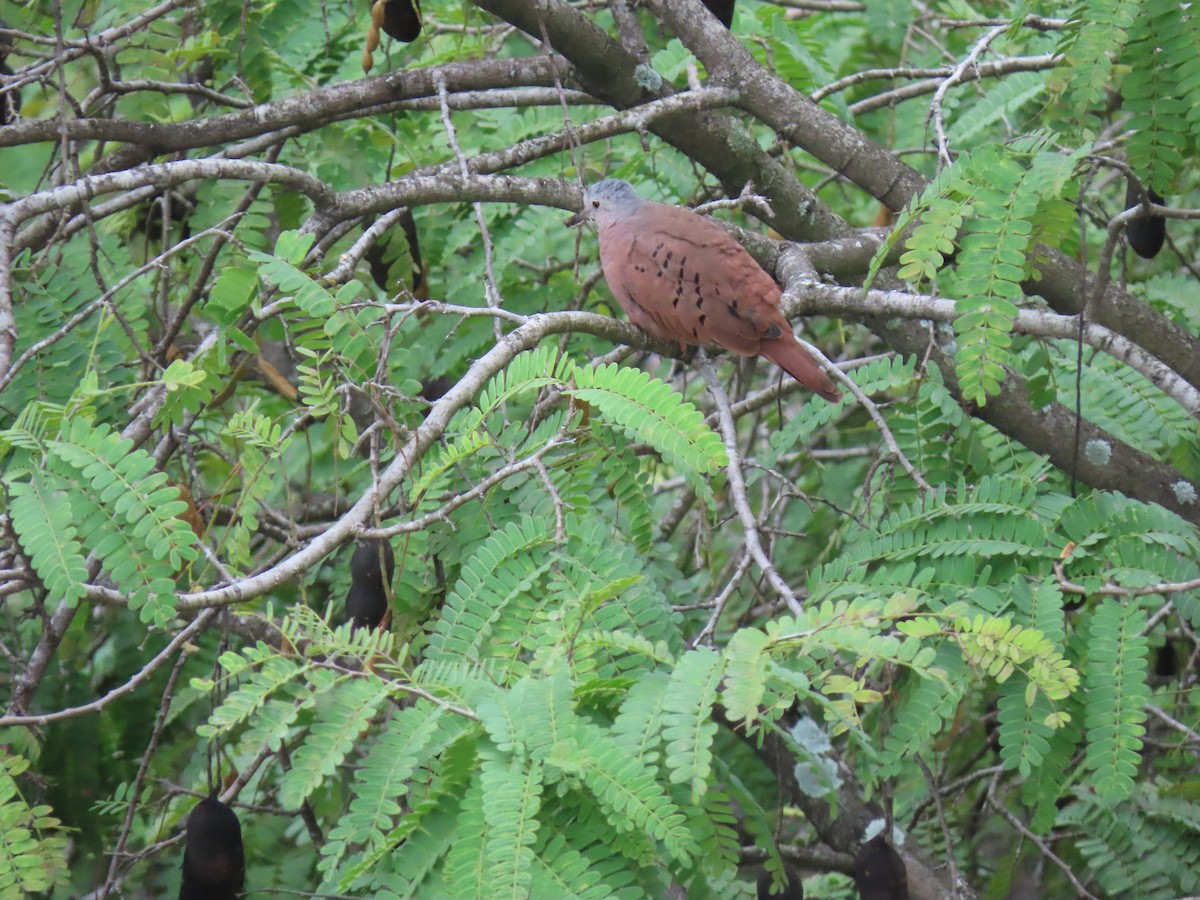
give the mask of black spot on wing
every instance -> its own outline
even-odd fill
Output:
[[[660,254],[665,255],[669,260],[670,252],[665,250],[665,244],[661,241],[655,245],[650,257],[652,261],[656,264],[655,274],[657,278],[662,278],[665,273],[665,262],[660,258]]]

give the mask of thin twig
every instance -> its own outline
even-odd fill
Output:
[[[925,777],[930,795],[934,802],[946,849],[945,857],[950,877],[951,889],[956,897],[960,895],[961,878],[955,861],[954,844],[951,831],[947,822],[943,805],[940,785],[920,753],[916,753],[912,755]]]
[[[726,584],[713,600],[702,605],[706,608],[711,607],[712,611],[709,618],[704,627],[691,642],[693,648],[705,644],[712,644],[717,624],[730,598],[741,582],[753,561],[751,555],[743,548],[739,553],[739,559],[736,567]]]
[[[1069,865],[1056,855],[1045,841],[1026,827],[1019,818],[1009,811],[1003,803],[996,800],[993,795],[993,790],[989,790],[987,797],[988,805],[1026,838],[1036,846],[1045,858],[1049,860],[1064,873],[1077,892],[1077,897],[1081,900],[1100,900],[1089,891],[1077,877]]]
[[[181,652],[167,680],[149,742],[143,754],[131,788],[128,793],[129,799],[128,805],[120,833],[111,855],[110,866],[104,883],[100,889],[98,900],[105,900],[116,883],[116,872],[121,855],[131,833],[141,793],[141,789],[159,741],[162,735],[173,696],[174,687],[187,659],[187,653]]]
[[[148,680],[159,667],[176,653],[181,646],[206,627],[216,614],[216,609],[205,611],[177,634],[168,645],[124,683],[89,703],[39,715],[11,715],[0,717],[0,727],[27,725],[43,725],[100,711],[117,699],[133,691]]]
[[[854,396],[867,412],[878,429],[891,458],[895,459],[919,488],[927,494],[935,491],[915,468],[901,449],[885,419],[876,405],[847,374],[829,361],[817,347],[803,340],[798,338],[799,343],[820,363],[825,370],[841,383],[846,390]]]
[[[482,243],[484,262],[484,286],[485,300],[489,308],[496,309],[501,308],[502,302],[494,269],[494,252],[493,243],[481,202],[475,200],[473,208]],[[459,145],[448,102],[448,94],[445,79],[438,76],[436,86],[441,105],[441,117],[447,136],[448,143],[458,163],[461,175],[465,178],[471,174],[467,159]],[[493,335],[498,342],[503,337],[503,331],[499,319],[493,319]]]
[[[743,525],[745,543],[750,555],[758,565],[769,582],[793,613],[799,614],[802,610],[800,602],[791,588],[777,571],[765,552],[759,538],[758,523],[750,507],[741,465],[740,451],[737,445],[736,426],[730,407],[729,399],[718,379],[711,363],[701,350],[697,355],[700,371],[713,396],[718,412],[718,421],[729,459],[727,469],[730,493],[736,512]]]

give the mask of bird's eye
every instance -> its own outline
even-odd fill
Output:
[[[601,205],[599,200],[593,200],[592,203],[593,208],[597,208],[598,209]]]

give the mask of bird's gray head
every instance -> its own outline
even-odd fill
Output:
[[[629,183],[618,179],[605,179],[590,186],[585,192],[583,207],[581,212],[567,220],[567,224],[573,226],[592,219],[599,224],[615,218],[620,218],[635,212],[643,203]]]

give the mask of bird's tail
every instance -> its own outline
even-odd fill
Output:
[[[781,338],[761,341],[759,349],[759,353],[782,368],[802,385],[828,401],[834,402],[842,397],[841,391],[821,368],[811,354],[789,333],[785,333]]]

